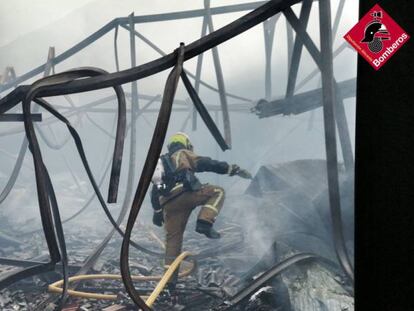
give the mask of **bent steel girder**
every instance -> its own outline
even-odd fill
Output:
[[[181,77],[189,95],[193,102],[195,108],[198,112],[205,123],[207,127],[223,151],[230,149],[226,141],[223,137],[218,129],[216,124],[212,119],[207,110],[201,101],[196,90],[191,84],[184,70],[182,71]]]
[[[122,221],[127,211],[128,206],[127,193],[130,191],[126,191],[124,203],[117,220],[115,221],[108,208],[106,205],[102,195],[91,171],[85,153],[83,149],[82,142],[79,135],[66,118],[52,107],[48,103],[42,99],[35,99],[35,102],[44,108],[53,115],[66,124],[74,140],[83,164],[92,185],[100,203],[107,217],[113,226],[114,228],[95,249],[87,259],[79,270],[77,274],[85,274],[94,264],[112,236],[115,229],[123,238],[126,234],[120,229],[119,225]],[[130,241],[129,244],[141,251],[150,255],[155,256],[160,258],[164,257],[164,253],[152,251],[141,246],[133,241]],[[216,249],[208,249],[199,254],[191,257],[197,258],[206,257],[216,253]],[[160,96],[156,96],[153,100],[148,103],[135,117],[136,118],[145,111],[148,106]],[[225,248],[229,250],[229,247]],[[130,185],[132,186],[132,181]]]
[[[133,286],[128,265],[128,260],[131,232],[138,215],[144,197],[147,191],[156,161],[160,153],[165,136],[172,107],[172,103],[178,81],[182,70],[183,62],[200,54],[230,39],[264,21],[270,17],[284,10],[290,10],[291,5],[301,2],[300,0],[272,0],[255,10],[229,24],[190,44],[160,58],[140,66],[117,72],[78,80],[75,75],[59,79],[59,75],[54,76],[59,80],[51,85],[38,83],[35,90],[30,86],[21,86],[0,100],[0,113],[5,113],[24,99],[25,114],[30,113],[30,104],[31,98],[52,96],[83,92],[111,87],[134,81],[157,73],[169,68],[174,67],[168,78],[154,134],[128,218],[127,229],[124,235],[121,252],[121,268],[124,282],[128,292],[136,303],[145,310],[149,309],[138,295]],[[42,162],[39,162],[36,174],[39,184],[47,172]],[[327,156],[331,167],[333,156],[331,152],[332,142],[331,137],[326,136]],[[317,48],[310,53],[316,56],[318,65],[321,61]],[[333,193],[331,203],[332,212],[338,205],[333,206],[332,202],[336,203],[337,197]],[[32,130],[30,120],[25,120],[26,131]],[[43,200],[48,197],[45,189],[40,189],[38,194],[42,194]],[[313,48],[311,44],[304,42],[305,46],[309,49]],[[324,90],[327,89],[328,75],[325,79]],[[35,157],[41,160],[40,149]],[[35,137],[33,133],[31,145],[35,142]],[[187,89],[190,94],[193,90],[192,86]],[[324,91],[327,95],[332,95],[332,92]],[[327,179],[331,180],[336,176],[332,175]],[[328,105],[325,97],[324,106]]]
[[[354,168],[354,164],[353,155],[346,117],[342,99],[339,95],[338,91],[336,91],[335,98],[333,99],[335,104],[335,119],[340,139],[345,166],[348,172],[352,172]],[[310,37],[306,30],[291,8],[288,8],[284,13],[289,22],[295,30],[298,36],[306,47],[322,73],[322,64],[326,60],[320,56],[321,54],[313,41]],[[326,23],[327,23],[325,15],[320,22],[321,28]],[[332,78],[334,82],[334,86],[336,90],[338,89],[337,82],[332,74]],[[332,30],[330,27],[329,32],[332,38]],[[332,54],[332,43],[330,47]],[[332,61],[333,63],[333,56]]]
[[[200,85],[201,74],[202,68],[203,58],[204,54],[203,53],[198,56],[197,61],[195,77],[195,85],[194,87],[197,94],[198,94]],[[196,106],[193,106],[192,117],[192,129],[194,132],[197,128],[197,111],[195,107]],[[205,36],[207,33],[207,21],[205,15],[203,18],[201,33],[201,37]]]
[[[131,108],[130,119],[131,117],[130,126],[130,137],[129,168],[128,173],[126,190],[124,198],[124,205],[121,211],[119,219],[123,219],[127,211],[132,199],[133,195],[133,186],[135,178],[136,156],[136,142],[137,138],[136,125],[136,120],[135,116],[139,110],[138,90],[138,86],[137,81],[132,81],[131,86]],[[134,13],[128,16],[130,30],[129,34],[130,42],[130,59],[132,68],[136,66],[136,47],[134,31],[135,29],[135,25],[133,21]],[[108,234],[108,242],[114,231],[112,230],[112,234]]]
[[[77,216],[84,212],[96,196],[96,193],[94,192],[82,207],[76,212],[65,220],[62,220],[62,224],[68,222],[73,219]],[[146,109],[148,107],[160,97],[160,95],[157,95],[149,101],[138,113],[135,117],[135,119],[139,117]],[[98,189],[100,188],[109,169],[112,161],[108,161],[99,182],[97,184]],[[23,233],[22,235],[25,235],[32,234],[41,230],[42,229],[37,229],[39,230],[35,230],[28,232]],[[127,134],[129,130],[131,127],[131,123],[129,123],[126,128],[125,134]],[[67,120],[64,122],[69,122],[68,120],[62,117],[63,115],[58,119],[58,121]],[[117,138],[111,135],[107,135],[114,139],[116,139]],[[103,201],[103,197],[102,200],[100,201]]]
[[[306,84],[320,72],[319,68],[316,68],[298,83],[295,89],[297,91],[304,87]],[[345,42],[339,46],[333,53],[333,56],[334,58],[341,54],[348,46],[349,49],[349,45],[346,43],[348,42]]]
[[[88,174],[91,174],[83,149],[81,140],[75,129],[72,126],[67,119],[66,119],[50,105],[46,101],[42,99],[33,99],[37,104],[41,106],[49,112],[54,116],[64,123],[65,123],[70,133],[75,141],[75,144],[78,150],[81,157],[83,163]],[[36,310],[43,310],[43,303],[36,308]],[[64,279],[64,287],[67,280],[67,275]],[[85,265],[83,265],[78,272],[84,269]],[[55,201],[54,205],[57,210],[57,202]],[[100,200],[104,201],[101,195],[100,196]],[[62,298],[61,301],[65,301]],[[61,237],[63,234],[61,232]]]
[[[322,88],[314,89],[314,90],[296,94],[289,98],[277,99],[269,102],[261,99],[250,111],[253,112],[260,118],[270,117],[277,115],[288,115],[292,114],[296,115],[313,110],[322,106]],[[347,99],[345,98],[355,97],[356,87],[356,78],[347,80],[338,83],[337,91],[340,92],[341,98]]]
[[[56,199],[54,195],[53,187],[50,182],[46,167],[43,163],[41,153],[34,129],[33,121],[30,117],[30,104],[33,99],[40,105],[47,109],[51,113],[56,112],[46,102],[38,99],[34,99],[39,89],[55,83],[63,83],[87,75],[103,74],[103,71],[89,68],[79,70],[72,71],[44,78],[34,83],[30,88],[23,101],[23,111],[25,118],[25,128],[30,150],[32,151],[35,168],[36,182],[38,193],[39,207],[41,211],[41,215],[42,223],[51,259],[50,262],[25,269],[14,274],[8,276],[0,282],[0,287],[2,288],[22,278],[26,277],[53,269],[56,263],[61,260],[66,271],[67,262],[64,237]],[[125,102],[121,87],[115,87],[119,100],[120,112],[118,116],[118,124],[117,133],[118,137],[114,152],[114,157],[119,157],[113,161],[113,177],[117,178],[120,170],[120,160],[122,160],[123,140],[125,125]],[[117,183],[112,183],[112,191],[117,190]],[[57,244],[56,237],[59,239],[59,245]],[[59,249],[61,250],[63,257],[62,259]],[[56,226],[56,235],[54,230]]]
[[[123,236],[124,234],[119,227],[119,225],[123,218],[121,215],[125,213],[127,204],[124,204],[124,206],[117,221],[115,221],[105,203],[105,201],[94,178],[84,151],[82,142],[80,137],[76,130],[72,127],[69,121],[61,114],[52,108],[45,100],[41,99],[36,99],[35,101],[44,108],[51,113],[61,121],[65,123],[69,130],[74,140],[83,164],[89,179],[93,187],[98,199],[102,206],[106,215],[115,229]],[[143,248],[132,241],[131,240],[131,245],[142,251],[151,252]],[[103,241],[100,245],[105,245],[109,241],[108,236],[112,236],[112,230]],[[99,254],[95,251],[91,257],[97,258],[103,249],[99,248],[100,250]],[[82,267],[79,272],[85,271],[86,267]],[[163,254],[153,253],[149,254],[161,256]]]
[[[114,33],[114,53],[115,63],[116,71],[119,71],[119,64],[118,47],[118,35],[119,25],[116,25]]]
[[[63,224],[72,220],[85,211],[92,202],[96,195],[94,192],[89,198],[83,206],[77,211],[67,218],[63,220],[62,221],[62,225]],[[101,186],[111,166],[111,160],[109,160],[98,184],[99,188]],[[27,232],[25,232],[19,235],[20,236],[24,236],[29,235],[42,231],[42,229],[38,229]]]
[[[232,310],[238,306],[241,303],[250,297],[255,292],[266,284],[276,276],[282,273],[291,267],[295,265],[300,263],[315,262],[328,266],[335,269],[336,268],[336,264],[325,258],[315,254],[311,253],[298,253],[275,264],[270,268],[234,295],[220,305],[213,309],[217,311]],[[262,264],[259,260],[258,267]],[[247,277],[250,275],[246,275]]]
[[[125,235],[119,227],[119,225],[123,218],[124,217],[120,215],[124,215],[128,204],[124,204],[123,208],[117,221],[115,221],[105,203],[105,201],[94,178],[84,151],[82,142],[79,135],[75,129],[71,125],[69,121],[61,114],[52,108],[47,102],[42,99],[35,99],[35,102],[42,106],[44,108],[51,113],[61,121],[65,123],[69,130],[74,140],[83,164],[91,183],[98,198],[108,218],[115,229],[123,236]],[[162,256],[162,253],[158,253],[150,251],[146,249],[131,241],[131,245],[142,251],[146,252],[152,255],[158,256]],[[107,240],[104,244],[103,242],[100,244],[105,245],[109,241],[108,237],[109,236],[112,236],[112,231],[107,237],[104,241]],[[97,252],[94,252],[95,256]],[[104,249],[102,247],[101,251]]]
[[[107,217],[117,232],[123,237],[126,236],[119,226],[120,222],[122,221],[127,210],[128,204],[125,204],[126,200],[125,200],[117,221],[115,221],[108,208],[105,203],[105,201],[94,178],[84,151],[82,142],[80,137],[76,130],[72,127],[70,123],[62,114],[57,111],[43,99],[35,99],[35,102],[44,108],[53,115],[66,124],[74,140],[83,164],[97,197]],[[100,254],[112,235],[113,231],[112,230],[96,249],[79,271],[80,274],[85,273],[93,264]],[[160,258],[165,256],[163,253],[149,250],[139,245],[133,241],[130,241],[129,244],[143,252]],[[210,253],[214,253],[214,250],[207,250],[203,252],[204,256],[209,256]],[[194,257],[199,258],[200,254]],[[140,112],[141,114],[144,110],[143,108]],[[150,101],[147,106],[152,103]]]
[[[0,194],[0,205],[4,201],[9,194],[13,188],[20,172],[28,146],[28,143],[26,137],[24,137],[20,148],[18,154],[16,161],[11,174],[5,186]],[[52,68],[51,60],[54,56],[55,51],[54,48],[50,47],[48,53],[47,61],[45,69],[44,76],[45,77],[49,75]],[[39,107],[35,107],[34,112],[37,112]]]
[[[293,49],[292,56],[289,68],[288,80],[286,92],[286,98],[293,96],[295,88],[297,77],[299,66],[299,64],[301,57],[303,45],[302,41],[297,35],[294,45]],[[300,14],[300,18],[299,18],[302,23],[304,28],[306,29],[308,23],[313,1],[314,0],[305,0],[302,2],[302,6]]]
[[[54,96],[101,89],[130,82],[136,80],[158,73],[166,69],[171,68],[174,64],[174,52],[165,56],[137,67],[97,77],[88,78],[68,82],[63,85],[53,85],[40,91],[37,96],[41,97]],[[186,46],[184,54],[184,60],[188,60],[207,50],[224,42],[238,35],[278,13],[301,1],[302,0],[273,0],[266,3],[262,6],[227,25]],[[0,113],[6,112],[13,107],[20,101],[27,90],[27,86],[21,86],[0,100]]]
[[[227,145],[231,147],[231,130],[230,119],[227,100],[223,74],[222,68],[218,51],[218,49],[216,46],[211,49],[212,53],[214,66],[215,70],[217,83],[219,92],[220,103],[222,111],[223,122],[224,130],[224,135]],[[210,4],[210,0],[204,0],[204,4],[206,12],[205,16],[210,33],[214,31],[213,20],[212,20]]]
[[[168,76],[164,91],[163,100],[151,143],[138,185],[129,215],[121,250],[120,263],[122,278],[127,291],[135,303],[145,311],[151,310],[140,297],[133,284],[129,267],[129,247],[132,230],[134,226],[140,209],[148,188],[159,157],[166,134],[171,113],[173,101],[183,66],[184,56],[184,44],[181,44],[176,53],[176,64],[174,68]]]
[[[322,84],[324,123],[324,127],[327,163],[328,183],[331,214],[331,218],[333,223],[333,236],[335,248],[339,262],[351,281],[354,279],[352,266],[347,253],[343,236],[341,209],[338,176],[338,172],[336,142],[335,119],[338,125],[338,119],[335,118],[335,111],[334,106],[338,108],[337,99],[337,91],[338,87],[333,75],[332,33],[329,0],[321,0],[319,4],[320,13],[321,43],[321,53],[318,49],[291,8],[286,9],[284,13],[287,19],[303,42],[322,73]],[[329,88],[332,83],[332,90]]]
[[[69,108],[65,106],[58,105],[54,105],[55,108],[61,108],[66,110],[65,112],[61,112],[68,118],[73,116],[77,116],[80,113],[84,112],[85,113],[98,111],[93,109],[93,107],[99,106],[99,105],[107,103],[117,99],[116,95],[111,95],[92,102],[79,107],[73,108]],[[24,128],[17,128],[6,131],[2,131],[0,134],[0,137],[22,133],[24,132]],[[51,117],[50,118],[46,118],[42,120],[42,125],[48,124],[46,125],[52,124],[59,121],[55,118]],[[153,96],[138,94],[139,99],[151,99],[155,96]],[[108,108],[107,109],[103,109],[98,112],[108,112],[113,113],[117,110]],[[176,100],[174,105],[188,105],[182,100]],[[131,93],[125,93],[126,98],[131,97]],[[146,112],[154,112],[155,110],[146,109],[145,113]],[[156,97],[155,101],[161,101],[161,98]],[[130,112],[130,109],[127,109],[127,112]]]
[[[111,21],[89,36],[53,59],[53,65],[56,65],[74,55],[108,33],[118,25],[123,26],[129,23],[129,18],[116,18]],[[159,14],[140,16],[136,16],[132,19],[134,23],[140,23],[155,22],[178,19],[200,17],[204,16],[205,10],[191,10],[189,11],[168,13],[164,14]],[[253,10],[266,2],[263,1],[249,3],[232,5],[219,7],[215,7],[211,9],[213,15],[218,14],[223,14],[235,12]],[[23,82],[45,71],[47,63],[41,65],[8,83],[0,86],[0,93]]]
[[[340,198],[336,147],[335,114],[335,108],[342,106],[341,114],[344,114],[342,103],[337,103],[336,84],[333,74],[332,38],[331,17],[331,9],[329,0],[320,0],[319,5],[320,26],[321,48],[321,65],[322,81],[323,103],[324,127],[327,163],[330,207],[333,230],[335,249],[340,263],[346,273],[353,283],[354,279],[354,272],[347,252],[343,234]],[[344,158],[346,158],[345,149],[344,151]],[[338,131],[341,132],[340,126]]]
[[[56,82],[60,78],[48,77],[39,82],[35,83],[30,87],[23,103],[24,124],[29,148],[33,155],[33,160],[35,169],[36,183],[38,195],[39,206],[43,228],[50,256],[49,262],[30,267],[8,275],[0,281],[0,288],[3,288],[23,278],[40,273],[54,269],[56,263],[62,260],[64,276],[65,280],[67,276],[66,273],[67,269],[65,267],[67,262],[64,251],[63,259],[60,252],[60,246],[64,249],[65,245],[64,238],[62,241],[61,228],[61,223],[58,215],[51,210],[56,208],[54,197],[50,192],[54,190],[50,187],[47,170],[42,160],[39,146],[34,129],[33,120],[29,117],[31,113],[30,109],[31,97],[42,84],[45,85]],[[59,234],[55,234],[55,225],[59,232]],[[59,239],[59,246],[57,240],[57,239]],[[55,216],[53,219],[53,213]],[[66,294],[64,289],[64,295]]]
[[[196,73],[194,74],[186,70],[185,70],[188,76],[195,80],[196,83],[195,86],[203,85],[205,87],[215,92],[219,92],[219,89],[204,81],[200,79],[198,75],[199,71],[201,75],[201,65],[202,61],[197,61]],[[135,30],[134,31],[135,35],[155,51],[163,57],[168,54],[143,35]],[[232,98],[247,102],[251,102],[254,100],[247,98],[228,92],[225,92],[226,96]],[[120,25],[126,30],[130,31],[130,28],[126,25]],[[203,53],[198,55],[198,60],[203,60]],[[202,32],[202,36],[205,36],[206,32],[203,28]],[[204,28],[204,23],[203,26]]]
[[[123,91],[121,87],[115,85],[114,90],[118,100],[118,116],[116,134],[116,142],[114,148],[112,167],[108,195],[108,202],[112,203],[116,202],[117,198],[118,189],[122,159],[126,127],[126,107],[125,96]],[[74,73],[79,75],[83,77],[88,76],[93,76],[105,74],[107,72],[100,69],[92,68],[81,68],[61,73],[64,74],[70,74]]]
[[[49,198],[52,209],[52,213],[54,221],[55,231],[59,244],[59,248],[61,255],[62,270],[63,280],[63,289],[58,307],[56,308],[60,311],[63,307],[67,297],[68,283],[68,257],[66,249],[66,245],[64,233],[61,219],[57,201],[51,180],[48,172],[45,166],[44,170],[46,174],[46,185],[48,190]]]

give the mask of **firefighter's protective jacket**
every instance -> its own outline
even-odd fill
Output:
[[[193,174],[197,172],[212,172],[220,174],[230,174],[232,166],[227,163],[228,162],[214,160],[209,157],[200,156],[189,150],[184,148],[178,148],[170,153],[171,161],[175,169],[175,173],[179,174],[182,172],[187,171]],[[189,191],[184,186],[182,182],[177,182],[169,193],[165,195],[160,194],[155,186],[152,187],[151,198],[152,205],[155,211],[160,211],[165,203],[185,191]],[[196,183],[199,180],[194,176]]]

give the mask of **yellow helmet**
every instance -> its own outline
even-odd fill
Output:
[[[172,145],[177,143],[183,145],[186,149],[191,150],[193,150],[193,146],[191,143],[188,135],[182,132],[178,132],[169,138],[168,147],[169,150]]]

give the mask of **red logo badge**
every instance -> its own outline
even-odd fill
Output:
[[[375,5],[344,37],[357,51],[362,56],[372,65],[375,70],[379,69],[407,42],[410,37],[379,5]]]

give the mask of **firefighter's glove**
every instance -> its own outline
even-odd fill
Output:
[[[229,175],[232,176],[238,175],[240,177],[247,179],[252,179],[252,175],[246,170],[245,169],[241,169],[238,165],[234,164],[230,166],[230,171]]]
[[[154,211],[153,215],[153,219],[152,220],[154,225],[161,227],[163,225],[164,221],[163,214],[162,210],[158,211]]]
[[[229,175],[232,176],[236,175],[240,169],[241,168],[237,165],[236,164],[232,164],[231,166],[230,164],[229,171]]]
[[[240,177],[246,179],[253,179],[252,175],[251,174],[251,173],[244,169],[240,169],[237,174]]]

